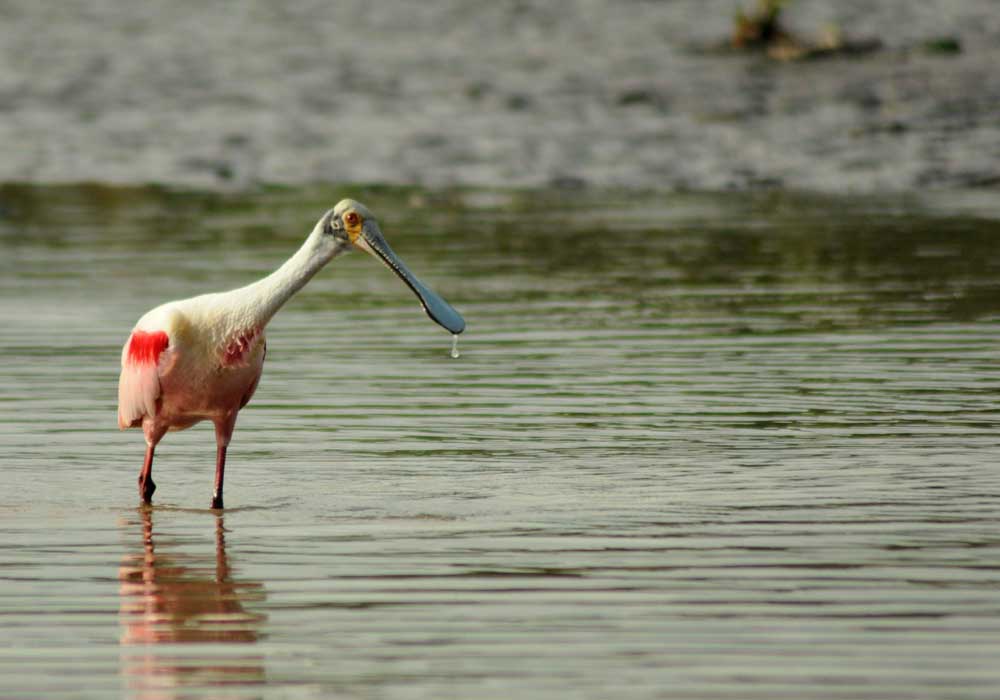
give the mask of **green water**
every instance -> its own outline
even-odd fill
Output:
[[[388,188],[274,189],[224,195],[158,189],[4,187],[0,197],[0,697],[427,697],[989,698],[996,694],[1000,648],[1000,369],[1000,210],[984,196],[825,198],[784,193],[663,195],[594,191],[426,191]],[[215,463],[211,426],[168,435],[158,450],[156,506],[138,510],[135,482],[144,450],[140,433],[116,431],[116,386],[121,345],[138,316],[164,300],[239,286],[271,271],[293,252],[323,212],[345,195],[373,208],[392,247],[469,321],[458,360],[450,357],[451,338],[426,318],[405,286],[366,255],[338,257],[278,315],[268,330],[268,357],[260,389],[241,415],[230,451],[224,515],[207,511]]]

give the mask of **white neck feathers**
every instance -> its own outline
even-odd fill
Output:
[[[298,251],[274,272],[255,283],[228,293],[239,307],[244,310],[244,316],[256,327],[262,329],[285,303],[297,292],[324,266],[336,255],[337,249],[333,242],[325,238],[321,227],[317,226]]]

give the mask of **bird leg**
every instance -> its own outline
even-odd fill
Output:
[[[138,478],[138,489],[140,497],[143,503],[150,504],[156,486],[152,478],[151,473],[155,447],[155,443],[149,442],[148,444],[142,469]]]
[[[223,490],[224,470],[227,447],[226,445],[218,444],[217,449],[216,470],[213,494],[211,505],[211,509],[220,509],[224,508],[223,497]]]
[[[233,414],[215,422],[217,449],[216,470],[211,509],[224,509],[223,496],[224,473],[227,448],[235,425],[236,415],[235,411]]]

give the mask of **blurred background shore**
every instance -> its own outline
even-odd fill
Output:
[[[1000,182],[1000,70],[1000,12],[994,0],[857,1],[799,0],[784,7],[782,25],[807,45],[822,46],[846,38],[867,50],[787,53],[731,49],[736,9],[755,10],[751,0],[643,1],[371,3],[367,2],[129,3],[116,0],[53,3],[0,2],[0,182],[160,183],[201,188],[244,188],[268,184],[371,182],[428,186],[618,186],[662,190],[722,190],[766,187],[857,193],[926,189],[995,188]]]

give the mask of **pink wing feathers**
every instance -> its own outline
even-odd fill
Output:
[[[160,395],[160,385],[158,367],[161,354],[167,347],[170,341],[165,331],[155,331],[151,332],[136,330],[131,335],[122,350],[122,367],[119,383],[118,423],[121,430],[141,423],[143,416],[156,416],[157,400]]]

